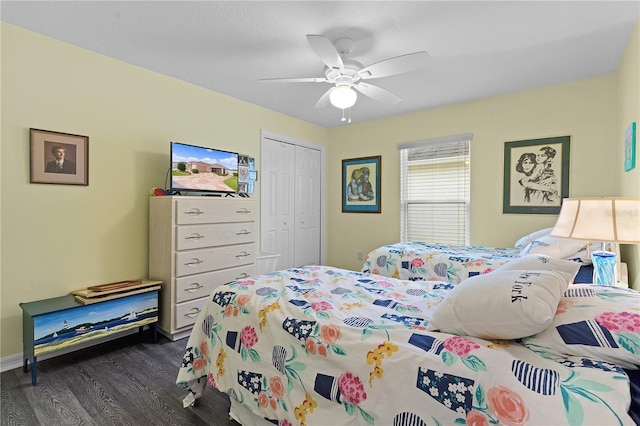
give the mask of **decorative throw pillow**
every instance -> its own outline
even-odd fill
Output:
[[[589,284],[574,284],[567,290],[561,299],[555,316],[550,326],[537,334],[526,338],[522,341],[528,348],[547,356],[552,355],[559,357],[570,355],[612,363],[628,369],[640,370],[640,296],[640,292],[629,289]]]
[[[533,241],[537,239],[547,235],[551,232],[553,228],[545,228],[526,235],[517,240],[514,247],[521,250],[527,246]]]
[[[542,270],[496,270],[489,273],[468,278],[453,288],[437,306],[428,325],[429,330],[489,339],[514,339],[532,335],[544,330],[551,324],[559,302],[571,279],[571,274],[563,272]]]
[[[538,254],[531,254],[510,260],[507,264],[495,269],[494,271],[511,270],[544,270],[564,272],[571,275],[571,281],[573,281],[581,266],[581,264],[573,261],[554,258],[549,256]]]
[[[574,254],[570,256],[565,257],[565,259],[571,260],[582,263],[584,265],[592,265],[591,252],[598,250],[602,250],[602,243],[598,242],[586,242],[580,250]],[[612,243],[605,243],[605,250],[611,251],[615,251],[615,248],[612,247]]]
[[[585,241],[553,237],[548,235],[534,240],[521,251],[521,256],[529,254],[541,254],[561,259],[567,259],[574,255],[584,247],[586,243]]]

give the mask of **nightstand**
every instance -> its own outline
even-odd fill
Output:
[[[627,288],[629,287],[628,282],[628,277],[627,264],[621,261],[620,266],[620,271],[618,279],[614,287],[618,287]]]

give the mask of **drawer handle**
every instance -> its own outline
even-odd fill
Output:
[[[251,234],[251,232],[247,230],[242,229],[244,230],[241,231],[236,233],[236,235],[247,235]]]
[[[198,308],[193,308],[187,313],[183,315],[186,317],[193,318],[197,316],[202,311]]]
[[[196,282],[197,283],[191,283],[189,287],[184,289],[184,291],[192,293],[195,292],[200,289],[204,287],[203,286]]]
[[[239,210],[236,210],[236,213],[242,214],[246,214],[251,213],[251,210],[248,210],[247,208],[243,208]]]
[[[189,211],[186,211],[185,214],[188,215],[198,215],[203,214],[205,213],[201,211],[197,208],[193,208]]]
[[[239,275],[241,276],[236,277],[236,279],[240,279],[247,278],[251,275],[248,274],[243,272],[243,273]]]
[[[198,240],[202,238],[204,238],[204,236],[196,233],[197,234],[193,234],[190,236],[185,237],[185,240]]]
[[[196,266],[202,263],[204,263],[204,261],[200,260],[196,258],[196,259],[193,260],[189,262],[183,264],[186,266]]]
[[[251,256],[251,254],[246,252],[247,251],[243,251],[243,252],[235,256],[237,258],[246,257]]]

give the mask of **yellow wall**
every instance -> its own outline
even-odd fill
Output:
[[[100,55],[3,23],[1,29],[2,50],[1,211],[1,357],[22,352],[21,302],[64,295],[75,289],[97,284],[147,276],[148,227],[148,195],[151,187],[163,187],[169,163],[169,140],[216,147],[259,156],[261,129],[324,145],[328,139],[328,130],[317,126]],[[89,187],[29,183],[29,127],[89,136]]]
[[[328,165],[329,172],[328,195],[328,221],[332,237],[328,245],[328,263],[351,269],[359,269],[361,262],[357,260],[356,251],[367,252],[383,244],[388,244],[399,240],[400,231],[399,158],[397,143],[472,132],[471,155],[471,244],[505,247],[512,247],[518,238],[532,231],[553,226],[557,215],[502,214],[504,142],[567,135],[571,136],[570,157],[570,196],[609,195],[618,192],[612,171],[620,168],[618,143],[612,137],[616,132],[616,80],[614,74],[602,77],[579,81],[470,102],[337,129],[331,132],[331,160]],[[382,155],[382,214],[357,214],[341,213],[340,196],[341,186],[340,159],[371,155]]]
[[[620,191],[614,195],[629,197],[640,197],[640,20],[628,43],[618,69],[617,78],[618,120],[616,124],[616,131],[614,137],[616,141],[623,141],[625,132],[632,122],[636,122],[636,167],[628,172],[624,172],[624,145],[618,142],[618,163],[615,169]],[[640,245],[627,245],[622,247],[621,253],[629,267],[629,279],[636,289],[640,289]]]
[[[327,146],[327,265],[359,269],[356,251],[368,251],[380,245],[399,241],[399,164],[396,143],[470,132],[474,134],[472,145],[472,243],[508,247],[521,235],[554,224],[555,215],[502,215],[502,165],[504,141],[563,135],[571,135],[571,196],[604,195],[638,196],[638,167],[631,173],[623,173],[621,137],[629,121],[639,121],[638,32],[637,28],[616,74],[349,126],[329,130],[23,30],[3,23],[1,28],[2,116],[0,163],[1,204],[0,289],[1,301],[0,358],[21,352],[21,312],[18,302],[58,296],[88,285],[147,276],[147,197],[150,187],[164,186],[170,140],[208,144],[257,156],[258,168],[260,129]],[[29,127],[89,135],[90,176],[89,187],[29,184]],[[382,214],[341,214],[341,159],[382,154]],[[638,283],[638,262],[629,264]]]

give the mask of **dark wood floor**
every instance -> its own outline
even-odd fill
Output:
[[[1,389],[1,426],[18,425],[98,425],[205,425],[238,426],[228,415],[229,403],[228,397],[209,386],[194,407],[183,408],[182,400],[188,391],[174,385],[187,339],[172,342],[160,335],[156,344],[151,343],[151,333],[147,330],[141,335],[135,334],[112,341],[42,361],[38,363],[38,385],[31,386],[31,372],[25,373],[19,368],[4,372],[0,375]]]

